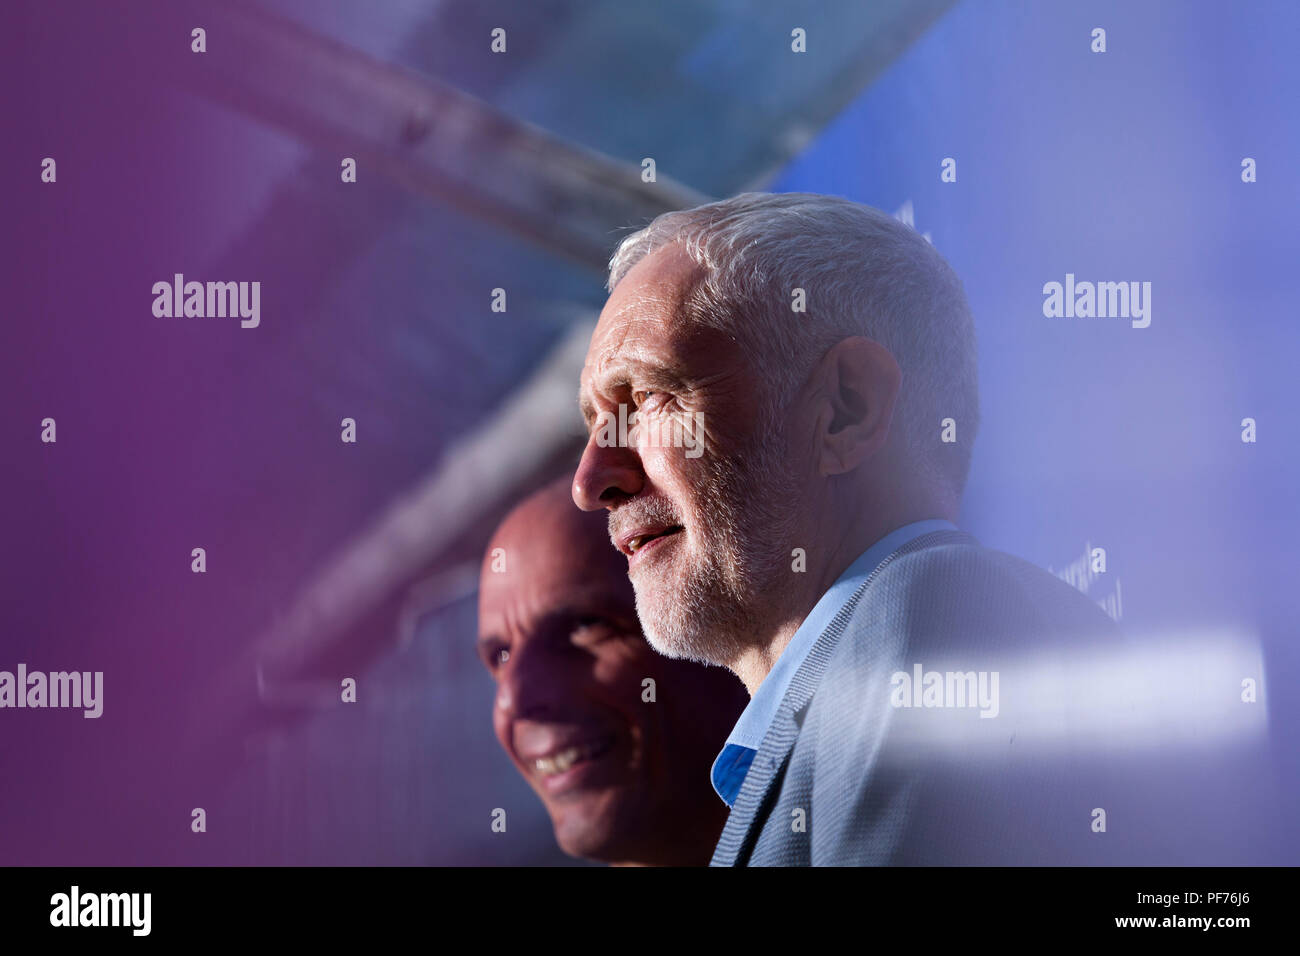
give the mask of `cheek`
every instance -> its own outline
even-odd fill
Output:
[[[492,709],[492,722],[495,735],[502,748],[509,754],[510,724],[504,710],[497,706],[498,697],[494,695]]]
[[[637,449],[643,469],[656,483],[668,487],[674,487],[679,484],[684,458],[677,449],[669,448],[643,446]]]
[[[642,465],[645,473],[656,491],[671,501],[686,515],[699,510],[696,505],[698,491],[705,474],[702,464],[704,457],[687,458],[683,448],[646,448],[641,453]]]

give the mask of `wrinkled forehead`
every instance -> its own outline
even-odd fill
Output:
[[[699,329],[690,308],[691,297],[705,276],[704,269],[692,261],[678,245],[672,245],[656,252],[637,263],[615,288],[601,313],[587,356],[587,367],[596,373],[623,357],[645,361],[681,344]]]
[[[592,336],[579,383],[578,403],[588,421],[600,399],[613,400],[620,389],[639,386],[672,391],[684,387],[687,391],[729,375],[752,374],[750,355],[739,347],[735,331],[718,325],[701,316],[693,295],[699,283],[691,282],[684,293],[680,286],[660,287],[644,284],[624,290],[625,285],[638,278],[632,270],[611,297]]]
[[[608,617],[634,617],[634,596],[624,592],[625,573],[621,581],[614,577],[597,574],[565,580],[554,577],[521,575],[485,577],[479,596],[478,630],[480,638],[517,632],[527,640],[538,629],[558,619],[577,619],[585,616]]]
[[[698,348],[693,348],[693,340],[699,337],[699,329],[677,313],[648,309],[630,308],[616,315],[604,315],[592,337],[582,372],[581,383],[582,391],[598,390],[624,378],[631,372],[646,369],[677,369],[688,363],[692,354],[698,353]]]

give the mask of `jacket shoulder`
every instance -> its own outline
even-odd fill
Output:
[[[894,555],[880,570],[862,595],[845,634],[882,625],[909,638],[909,642],[957,651],[997,647],[1040,648],[1114,641],[1120,635],[1117,626],[1097,605],[1079,591],[1048,572],[1020,558],[970,542],[946,543]]]
[[[1068,725],[1072,694],[1039,693],[1044,686],[1067,690],[1074,651],[1118,644],[1119,630],[1104,612],[1076,589],[1026,561],[970,542],[947,542],[893,555],[861,592],[809,706],[790,772],[812,797],[811,860],[824,863],[907,862],[1019,862],[1076,858],[1053,847],[1075,821],[1058,819],[1073,805],[1059,798],[1079,776],[1059,755],[1050,730]],[[935,673],[942,676],[943,699],[918,703],[922,676],[927,686]]]

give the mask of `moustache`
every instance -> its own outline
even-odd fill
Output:
[[[612,511],[609,516],[608,527],[610,539],[616,544],[620,536],[633,529],[646,526],[662,526],[685,525],[677,511],[670,502],[663,499],[645,499],[626,504]]]

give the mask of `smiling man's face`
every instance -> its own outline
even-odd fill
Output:
[[[499,743],[549,810],[558,844],[570,855],[609,862],[701,864],[707,861],[726,811],[709,786],[708,768],[744,704],[743,688],[729,672],[659,657],[646,643],[637,624],[632,591],[620,559],[609,547],[602,519],[574,509],[565,482],[521,505],[499,528],[488,550],[480,580],[479,654],[498,685],[492,721]],[[646,679],[653,680],[654,693],[648,701]]]
[[[573,500],[585,510],[609,509],[610,538],[627,559],[645,637],[663,655],[731,665],[771,603],[773,589],[787,583],[797,520],[799,478],[789,464],[789,429],[775,416],[764,414],[771,386],[755,374],[752,362],[732,336],[693,320],[687,303],[702,272],[676,243],[652,253],[631,269],[614,290],[593,334],[581,380],[580,401],[591,435],[574,479]],[[603,417],[617,415],[620,404],[638,413],[636,435],[623,447],[608,447],[598,426]],[[688,429],[696,442],[689,448],[649,437]]]

